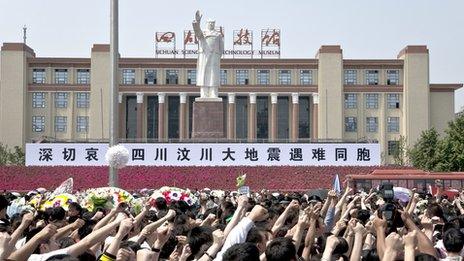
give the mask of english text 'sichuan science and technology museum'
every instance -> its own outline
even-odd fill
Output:
[[[426,46],[407,46],[393,59],[344,59],[341,46],[321,46],[314,59],[223,58],[221,62],[221,86],[218,95],[223,98],[224,110],[224,121],[227,141],[260,142],[315,142],[319,141],[350,142],[380,142],[383,163],[393,162],[392,153],[395,149],[401,136],[405,137],[408,145],[412,144],[424,130],[434,126],[440,133],[454,117],[454,93],[462,84],[429,83],[429,51]],[[0,142],[13,146],[41,140],[82,142],[108,140],[110,71],[109,66],[109,45],[96,44],[91,47],[90,58],[50,58],[37,56],[32,48],[22,43],[3,43],[1,50],[0,101]],[[199,89],[196,85],[196,59],[184,58],[130,58],[122,56],[119,61],[120,78],[119,97],[120,136],[122,140],[142,142],[190,140],[192,127],[192,105],[195,98],[199,96]]]

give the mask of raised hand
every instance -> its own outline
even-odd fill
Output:
[[[202,15],[199,10],[197,10],[195,16],[195,21],[198,23],[200,23],[202,16]]]
[[[396,251],[401,251],[403,248],[403,242],[400,236],[396,233],[390,233],[386,238],[385,240],[386,248],[389,249]]]
[[[223,231],[220,230],[220,229],[216,229],[218,230],[213,231],[213,244],[220,245],[222,245],[224,240],[224,235]]]

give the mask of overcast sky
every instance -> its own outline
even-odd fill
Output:
[[[153,34],[157,31],[173,31],[180,35],[184,29],[190,29],[195,10],[201,9],[205,18],[213,18],[226,29],[226,48],[231,47],[231,38],[232,30],[244,27],[254,30],[256,43],[259,30],[265,28],[281,28],[282,58],[313,58],[321,44],[338,44],[342,46],[344,58],[367,59],[381,58],[392,59],[405,45],[426,44],[430,51],[430,83],[464,83],[464,0],[326,0],[322,1],[304,0],[170,0],[120,0],[120,53],[125,57],[154,57]],[[33,48],[38,56],[63,57],[89,57],[92,43],[109,43],[109,0],[0,0],[0,42],[15,42],[22,41],[22,27],[25,23],[28,28],[28,45]],[[464,88],[456,92],[455,105],[456,112],[464,105]],[[179,39],[177,48],[181,48],[181,43]]]

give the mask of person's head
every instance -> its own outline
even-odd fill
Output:
[[[229,248],[227,250],[223,255],[222,259],[224,260],[222,261],[259,261],[259,251],[255,244],[251,243],[243,243],[239,244],[236,244]]]
[[[270,236],[268,231],[262,228],[258,227],[252,227],[248,233],[247,235],[246,242],[252,243],[256,245],[261,253],[263,253],[266,249],[266,244]]]
[[[213,31],[215,28],[215,21],[213,20],[208,20],[207,23],[207,27],[209,31]]]
[[[46,241],[41,242],[38,246],[34,251],[33,253],[38,254],[42,254],[47,253],[60,249],[60,246],[56,240],[52,237]],[[43,227],[39,227],[31,230],[26,234],[26,243],[30,240],[38,233],[43,229]]]
[[[415,256],[415,261],[437,261],[439,260],[435,257],[429,254],[424,253],[420,253]]]
[[[64,220],[66,215],[66,211],[61,207],[55,207],[48,210],[49,216],[49,221],[51,222],[55,222]]]
[[[362,251],[361,254],[361,260],[378,261],[380,261],[380,259],[378,255],[377,249],[375,248],[371,248],[373,249],[367,249]]]
[[[9,202],[5,196],[4,195],[0,195],[0,218],[4,218],[6,215],[6,211],[9,204]]]
[[[71,217],[77,217],[81,215],[82,211],[82,207],[76,202],[73,202],[69,204],[68,212],[68,216]]]
[[[155,199],[155,207],[159,210],[166,210],[167,208],[167,203],[165,199],[166,198],[160,197],[159,197]]]
[[[212,230],[210,227],[205,227],[199,226],[201,227],[196,227],[192,228],[188,234],[188,243],[190,247],[192,255],[195,256],[200,253],[203,254],[204,251],[206,251],[213,241]]]
[[[464,244],[464,235],[460,230],[453,228],[447,230],[444,234],[443,239],[443,243],[447,252],[452,253],[460,253],[463,248]]]
[[[270,242],[266,248],[265,254],[266,256],[266,260],[268,261],[291,260],[297,260],[296,251],[295,246],[290,238],[276,238]]]
[[[55,255],[50,257],[45,261],[79,261],[79,258],[74,257],[66,254],[58,254],[60,255]]]

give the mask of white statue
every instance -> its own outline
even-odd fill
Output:
[[[197,80],[195,84],[201,88],[200,92],[201,94],[200,98],[196,98],[200,101],[203,100],[219,101],[222,99],[218,97],[218,88],[220,84],[220,61],[224,48],[224,44],[223,37],[220,32],[217,32],[215,28],[215,21],[211,20],[207,20],[207,31],[203,32],[200,27],[200,24],[202,16],[198,10],[195,15],[195,19],[193,23],[193,27],[195,34],[198,39]]]

